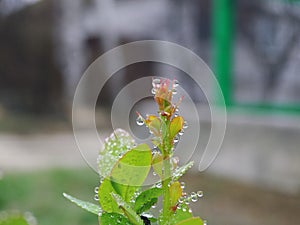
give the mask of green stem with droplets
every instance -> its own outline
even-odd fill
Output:
[[[171,214],[170,195],[169,190],[169,186],[168,186],[171,181],[171,170],[170,157],[172,146],[170,145],[169,136],[169,130],[170,120],[165,117],[161,116],[161,119],[165,126],[162,126],[163,132],[161,133],[166,134],[163,136],[162,145],[163,166],[162,176],[162,180],[163,198],[163,205],[162,220],[162,224],[168,224]]]

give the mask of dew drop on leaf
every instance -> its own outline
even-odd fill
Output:
[[[180,197],[178,201],[179,203],[183,203],[185,199],[184,197]]]
[[[140,126],[144,125],[144,122],[142,117],[140,116],[138,116],[136,120],[137,125]]]
[[[156,88],[152,88],[151,92],[154,96],[156,93],[157,89]]]
[[[199,198],[203,197],[204,193],[203,195],[203,191],[199,191],[198,190],[197,195]]]
[[[181,182],[180,184],[182,189],[186,188],[185,187],[185,182]]]
[[[174,139],[174,143],[178,143],[179,142],[179,138],[176,136]]]
[[[191,196],[191,201],[193,202],[197,202],[198,200],[198,198],[196,194],[195,196]]]
[[[156,88],[156,87],[160,86],[161,80],[159,78],[155,78],[154,80],[153,78],[152,85],[152,86]]]
[[[174,80],[173,82],[173,86],[176,87],[180,86],[179,85],[179,81],[178,80]]]
[[[157,188],[161,188],[162,186],[162,184],[160,182],[155,185]]]

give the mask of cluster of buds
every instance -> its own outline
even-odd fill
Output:
[[[167,117],[167,119],[170,119],[175,112],[178,107],[178,106],[182,100],[183,97],[180,98],[179,102],[175,105],[172,104],[172,99],[173,95],[177,93],[176,87],[180,86],[177,80],[173,80],[170,90],[169,86],[170,88],[170,80],[167,79],[161,80],[157,78],[153,80],[152,84],[153,86],[152,93],[155,95],[154,98],[159,107],[159,112],[161,116]]]
[[[159,116],[153,115],[149,115],[144,119],[138,112],[137,125],[145,125],[150,129],[150,133],[154,135],[153,142],[154,146],[159,148],[163,152],[162,142],[163,140],[167,141],[169,146],[173,146],[174,144],[178,142],[178,134],[181,135],[183,134],[184,120],[181,116],[177,116],[178,107],[184,97],[180,98],[177,104],[172,104],[173,95],[177,93],[176,87],[180,86],[177,80],[173,80],[172,82],[168,79],[163,79],[155,78],[152,83],[153,87],[152,92],[154,94],[154,98],[158,106],[158,112]]]

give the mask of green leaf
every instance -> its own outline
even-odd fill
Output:
[[[162,157],[161,153],[157,152],[153,155],[152,164],[152,166],[155,173],[159,175],[161,178],[162,176],[163,160],[163,155]]]
[[[177,208],[176,213],[173,214],[171,218],[172,224],[177,224],[179,222],[193,217],[192,213],[190,212],[189,211],[189,207],[185,204],[181,204],[181,209]],[[185,208],[185,210],[182,210],[182,208]]]
[[[198,217],[192,217],[194,218],[190,218],[182,221],[176,224],[177,225],[203,225],[203,221]]]
[[[101,207],[92,203],[80,200],[65,193],[63,193],[63,196],[69,200],[74,203],[78,206],[86,210],[87,211],[97,215],[100,215],[98,214],[103,212],[102,211]]]
[[[176,205],[179,198],[181,197],[182,193],[182,189],[180,184],[177,180],[176,182],[172,183],[169,188],[170,198],[170,202],[171,206],[175,206]]]
[[[169,136],[171,140],[172,139],[182,130],[184,121],[183,117],[179,116],[178,117],[174,117],[171,122],[170,125],[169,132],[170,132]]]
[[[119,159],[119,160],[114,166],[109,177],[105,178],[99,188],[98,195],[100,204],[103,210],[107,212],[120,212],[118,206],[112,198],[111,193],[119,194],[127,202],[129,202],[134,194],[139,188],[142,184],[146,178],[149,172],[152,160],[152,156],[150,148],[147,145],[143,144],[129,151]]]
[[[116,164],[112,170],[110,177],[112,185],[116,192],[121,195],[123,199],[127,202],[129,202],[131,198],[134,194],[137,189],[142,185],[146,178],[150,170],[152,158],[151,150],[148,145],[142,144],[124,154]]]
[[[101,184],[98,191],[99,201],[100,204],[103,210],[107,212],[117,212],[115,213],[121,212],[118,206],[114,200],[111,195],[111,193],[116,193],[116,192],[111,183],[111,180],[107,178],[105,178]]]
[[[138,216],[128,203],[125,202],[120,195],[113,193],[111,194],[114,199],[119,206],[121,208],[128,219],[129,221],[135,225],[144,225],[143,221],[142,220],[139,215]]]
[[[162,189],[158,188],[152,188],[142,192],[136,199],[135,201],[134,210],[139,214],[148,210],[155,204],[157,203],[158,199],[158,198],[162,193]]]
[[[100,218],[99,220],[101,225],[114,225],[118,224],[123,225],[132,225],[128,219],[124,216],[120,214],[116,213],[108,213],[104,212]]]
[[[191,168],[193,166],[194,162],[192,161],[183,166],[175,169],[175,171],[173,173],[172,177],[173,181],[176,181],[187,172],[187,170]]]
[[[145,121],[145,123],[153,134],[158,137],[162,134],[160,134],[161,130],[161,120],[157,117],[153,115],[148,115]]]
[[[36,223],[32,223],[31,224],[30,220],[26,219],[26,215],[22,214],[24,213],[16,212],[9,212],[3,211],[5,212],[0,212],[0,225],[31,225]],[[35,222],[35,218],[33,217],[32,217],[34,221]],[[31,216],[30,214],[29,216]]]
[[[99,155],[97,160],[98,166],[98,170],[99,174],[103,177],[107,177],[110,174],[113,167],[120,157],[121,156],[134,147],[135,143],[135,142],[131,136],[125,131],[121,129],[116,129],[115,132],[110,135],[110,137],[105,140],[104,148],[99,152]]]

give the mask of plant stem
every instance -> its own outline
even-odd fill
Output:
[[[168,224],[171,215],[170,202],[169,184],[171,180],[171,172],[170,155],[171,147],[169,141],[169,127],[170,121],[168,120],[164,117],[161,118],[165,124],[163,133],[165,133],[166,134],[163,139],[162,147],[163,151],[162,150],[163,162],[163,169],[162,173],[163,175],[162,179],[163,199],[163,203],[162,224]]]
[[[164,172],[164,178],[162,182],[163,194],[163,218],[164,224],[168,224],[168,219],[169,221],[171,211],[170,210],[170,196],[168,184],[170,183],[171,179],[170,169],[170,165],[169,156],[168,158],[164,158],[164,164],[163,162]]]

